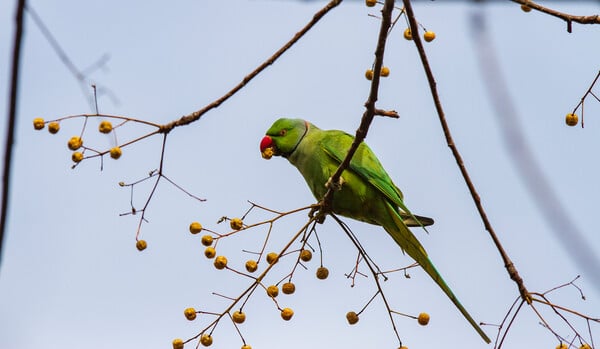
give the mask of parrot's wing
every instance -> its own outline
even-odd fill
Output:
[[[363,142],[359,146],[350,163],[349,169],[376,188],[393,203],[407,214],[412,215],[403,202],[403,194],[394,184],[389,176],[371,149]],[[354,139],[354,137],[342,131],[328,131],[321,143],[321,147],[325,153],[339,164],[343,161]]]

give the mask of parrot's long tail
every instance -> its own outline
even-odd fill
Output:
[[[462,305],[445,282],[428,257],[426,252],[420,243],[404,223],[402,218],[394,208],[389,204],[387,205],[390,216],[393,217],[394,227],[384,226],[384,228],[392,237],[401,248],[419,264],[444,292],[453,303],[486,343],[490,343],[491,341],[481,328]]]

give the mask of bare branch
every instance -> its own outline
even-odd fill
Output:
[[[372,121],[376,113],[375,103],[378,98],[378,94],[381,69],[383,65],[383,60],[387,38],[392,21],[392,12],[394,8],[394,0],[385,0],[382,12],[381,24],[375,54],[375,60],[373,68],[374,73],[372,78],[370,91],[367,102],[365,104],[366,109],[362,117],[360,125],[356,132],[356,135],[350,148],[346,156],[330,179],[330,183],[338,183],[343,172],[348,167],[353,156],[361,142],[365,139]],[[334,190],[330,187],[322,200],[322,214],[330,210],[331,202],[333,199]]]
[[[600,71],[599,71],[593,81],[590,85],[587,91],[585,92],[580,101],[575,107],[572,112],[574,115],[581,106],[581,123],[582,129],[584,126],[584,102],[586,98],[588,95],[592,95],[594,98],[600,102],[600,99],[596,96],[592,90],[600,77]]]
[[[3,239],[7,224],[8,207],[10,183],[12,153],[14,140],[14,133],[16,121],[18,93],[19,71],[21,51],[21,46],[23,34],[23,16],[25,5],[25,0],[19,0],[17,4],[15,18],[15,33],[13,47],[11,74],[11,83],[9,101],[9,110],[7,119],[5,151],[4,158],[4,165],[2,185],[2,205],[0,213],[0,261],[2,256],[2,251]]]
[[[484,209],[480,198],[472,181],[461,156],[453,140],[437,90],[436,83],[418,32],[419,28],[412,8],[410,0],[403,0],[408,20],[410,24],[413,40],[416,46],[424,68],[429,84],[432,96],[447,143],[454,157],[471,195],[486,229],[493,241],[503,260],[505,266],[512,280],[517,284],[521,297],[529,303],[531,302],[529,295],[524,283],[512,261],[504,249],[490,222]]]
[[[295,34],[293,38],[289,41],[269,58],[248,75],[244,77],[242,81],[224,95],[201,109],[162,126],[161,131],[167,133],[175,127],[187,125],[199,119],[207,112],[220,106],[225,101],[240,90],[255,77],[269,66],[271,65],[290,48],[323,17],[331,10],[340,4],[343,0],[331,0],[326,6],[316,13],[308,24],[303,27],[300,31]]]
[[[542,6],[532,1],[528,0],[510,0],[512,1],[536,10],[549,15],[559,18],[563,20],[567,23],[567,30],[570,34],[572,31],[572,24],[573,22],[581,24],[600,24],[600,15],[579,16],[563,13],[547,7]]]

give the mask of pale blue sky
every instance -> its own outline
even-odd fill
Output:
[[[201,316],[192,323],[183,318],[184,307],[218,312],[228,304],[210,292],[235,296],[247,287],[247,280],[216,269],[203,257],[199,239],[186,230],[192,220],[224,233],[226,227],[215,223],[222,216],[242,216],[250,200],[283,211],[314,202],[299,173],[283,159],[262,160],[257,145],[269,125],[279,116],[304,117],[324,129],[335,128],[355,132],[370,86],[363,73],[371,65],[379,21],[367,15],[379,12],[349,0],[324,18],[302,41],[234,97],[195,124],[172,131],[167,147],[165,173],[180,185],[208,201],[200,204],[163,182],[150,206],[141,234],[150,246],[142,254],[134,248],[137,216],[118,217],[129,209],[129,191],[116,185],[144,177],[159,164],[159,136],[125,149],[121,160],[105,159],[103,172],[98,161],[90,159],[72,171],[66,140],[80,130],[81,120],[64,121],[57,136],[32,130],[31,119],[39,116],[49,119],[91,111],[78,85],[28,16],[23,55],[19,113],[9,222],[0,273],[0,348],[170,348],[173,337],[189,338],[206,325]],[[121,100],[119,105],[102,96],[99,111],[164,123],[196,110],[225,93],[297,32],[324,3],[283,1],[197,1],[162,2],[109,0],[101,2],[63,1],[31,3],[75,63],[83,69],[106,53],[111,57],[105,68],[92,74],[91,80],[109,89]],[[407,205],[415,212],[436,218],[429,235],[415,231],[445,279],[478,322],[499,323],[518,294],[480,220],[445,142],[413,44],[402,38],[402,19],[388,42],[385,62],[392,74],[382,81],[378,108],[398,110],[401,119],[376,119],[366,140],[404,193]],[[506,150],[480,76],[469,16],[482,8],[467,4],[437,1],[414,4],[419,21],[439,37],[426,45],[451,130],[494,227],[531,291],[544,291],[582,274],[578,282],[588,299],[582,302],[575,288],[559,290],[551,300],[591,315],[600,316],[600,286],[591,284],[593,270],[582,270],[551,232],[518,176]],[[504,74],[520,116],[520,126],[567,212],[584,234],[592,251],[600,251],[597,217],[600,133],[600,105],[590,100],[586,105],[586,128],[568,128],[563,116],[575,106],[598,71],[600,27],[575,25],[570,35],[561,21],[538,13],[525,13],[509,1],[483,7]],[[343,275],[352,269],[356,253],[342,232],[330,221],[318,228],[331,278],[323,282],[313,278],[316,260],[297,273],[297,294],[279,298],[280,304],[296,309],[294,320],[284,323],[272,303],[259,293],[246,306],[247,322],[240,327],[252,348],[398,347],[380,299],[371,304],[356,326],[346,325],[345,312],[361,308],[374,292],[371,279],[361,279],[354,289]],[[404,342],[410,349],[449,346],[487,348],[428,276],[414,269],[409,280],[397,275],[383,285],[395,310],[415,314],[425,310],[433,317],[429,326],[421,327],[412,320],[398,317],[396,323]],[[400,267],[411,263],[381,228],[347,221],[382,268]],[[557,343],[528,308],[523,310],[505,341],[506,348],[554,348]],[[6,88],[14,3],[0,5],[1,96],[8,96]],[[219,253],[226,253],[233,265],[241,266],[248,256],[240,250],[260,248],[265,231],[259,229],[242,237],[221,242]],[[275,226],[270,249],[279,249],[306,219],[303,213]],[[241,340],[226,320],[215,331],[213,348],[241,348]],[[577,5],[565,3],[555,5],[574,14],[598,14],[598,4]],[[90,134],[89,142],[100,148],[111,147],[111,138]],[[543,312],[561,334],[570,334],[548,311]],[[283,262],[270,279],[275,283],[288,272]],[[141,207],[147,187],[136,187],[136,207]],[[574,320],[574,324],[587,335],[585,324]],[[119,141],[125,141],[129,131],[119,132]],[[599,327],[592,327],[597,345]],[[492,338],[496,328],[484,328]],[[89,120],[93,132],[98,121]],[[265,217],[258,213],[247,221]]]

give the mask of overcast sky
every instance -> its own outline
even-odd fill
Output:
[[[83,119],[64,120],[58,135],[33,130],[31,120],[93,112],[79,82],[73,77],[28,15],[26,21],[9,222],[0,269],[0,348],[171,348],[171,339],[193,337],[213,319],[203,314],[191,323],[182,314],[186,307],[220,313],[230,302],[212,292],[236,298],[251,282],[229,271],[217,271],[203,255],[200,238],[186,230],[193,220],[224,234],[229,226],[216,223],[221,216],[240,217],[249,207],[248,200],[282,212],[315,202],[298,171],[283,158],[261,159],[257,144],[274,120],[282,116],[306,118],[324,129],[341,129],[354,134],[362,114],[370,85],[363,73],[371,66],[379,24],[379,9],[348,1],[331,12],[292,49],[227,102],[192,125],[175,129],[168,137],[164,173],[181,187],[208,201],[199,203],[163,180],[149,206],[140,236],[149,243],[144,252],[135,249],[135,234],[140,215],[119,215],[130,211],[130,190],[117,184],[142,179],[159,166],[161,138],[157,136],[124,148],[121,159],[87,159],[73,170],[66,140],[82,131]],[[472,21],[474,15],[485,15],[489,37],[516,110],[516,123],[565,211],[591,251],[600,251],[597,223],[600,134],[600,103],[588,98],[585,105],[585,128],[565,126],[564,117],[577,104],[598,72],[598,26],[574,25],[570,35],[562,21],[536,12],[524,13],[515,3],[484,5],[439,1],[414,4],[419,22],[438,37],[426,46],[451,131],[492,223],[530,291],[543,292],[581,275],[576,284],[585,292],[585,302],[573,286],[547,294],[551,301],[592,316],[600,317],[600,286],[592,281],[598,269],[578,264],[539,210],[508,151],[482,79]],[[263,1],[171,1],[101,1],[31,1],[32,6],[79,69],[84,70],[106,54],[110,60],[87,76],[84,86],[92,82],[114,95],[100,94],[99,112],[164,123],[195,111],[227,92],[303,27],[325,2]],[[381,82],[378,108],[398,110],[401,119],[376,119],[366,140],[405,195],[406,205],[416,213],[436,219],[428,234],[414,230],[449,285],[477,321],[499,325],[518,293],[480,220],[443,135],[414,45],[401,36],[406,24],[402,17],[389,38],[385,60],[392,73]],[[278,296],[280,306],[293,308],[296,314],[290,323],[282,321],[274,304],[260,291],[245,306],[247,320],[239,329],[253,349],[281,346],[289,348],[364,347],[395,348],[399,346],[380,297],[370,304],[355,327],[346,324],[345,312],[361,309],[376,291],[372,278],[358,277],[355,288],[345,276],[354,266],[357,251],[331,219],[317,229],[331,277],[323,281],[314,278],[318,257],[295,273],[296,294]],[[404,344],[412,349],[448,346],[488,348],[433,282],[421,270],[411,269],[409,280],[398,272],[382,285],[393,310],[411,314],[429,312],[432,321],[425,328],[402,316],[393,317]],[[382,270],[403,267],[411,263],[381,228],[346,220]],[[559,343],[529,308],[523,308],[509,332],[505,348],[553,348]],[[231,266],[241,268],[250,255],[241,250],[260,250],[266,233],[264,226],[219,242],[218,253],[227,255]],[[14,1],[0,3],[1,97],[7,96]],[[306,220],[305,212],[275,224],[266,250],[280,250]],[[214,348],[241,348],[242,341],[227,318],[214,331]],[[99,119],[89,119],[84,137],[86,145],[104,150],[115,145],[113,137],[98,134]],[[572,340],[573,334],[549,309],[536,305],[556,332]],[[598,14],[597,3],[554,5],[571,14]],[[132,123],[118,131],[119,145],[150,130]],[[137,210],[143,206],[151,186],[147,182],[136,186],[132,197]],[[291,261],[282,261],[264,281],[273,284],[288,274]],[[585,321],[568,317],[584,338],[590,340]],[[249,224],[271,217],[255,210],[245,220]],[[498,328],[485,325],[484,330],[494,339]],[[592,333],[597,345],[599,324],[592,324]]]

